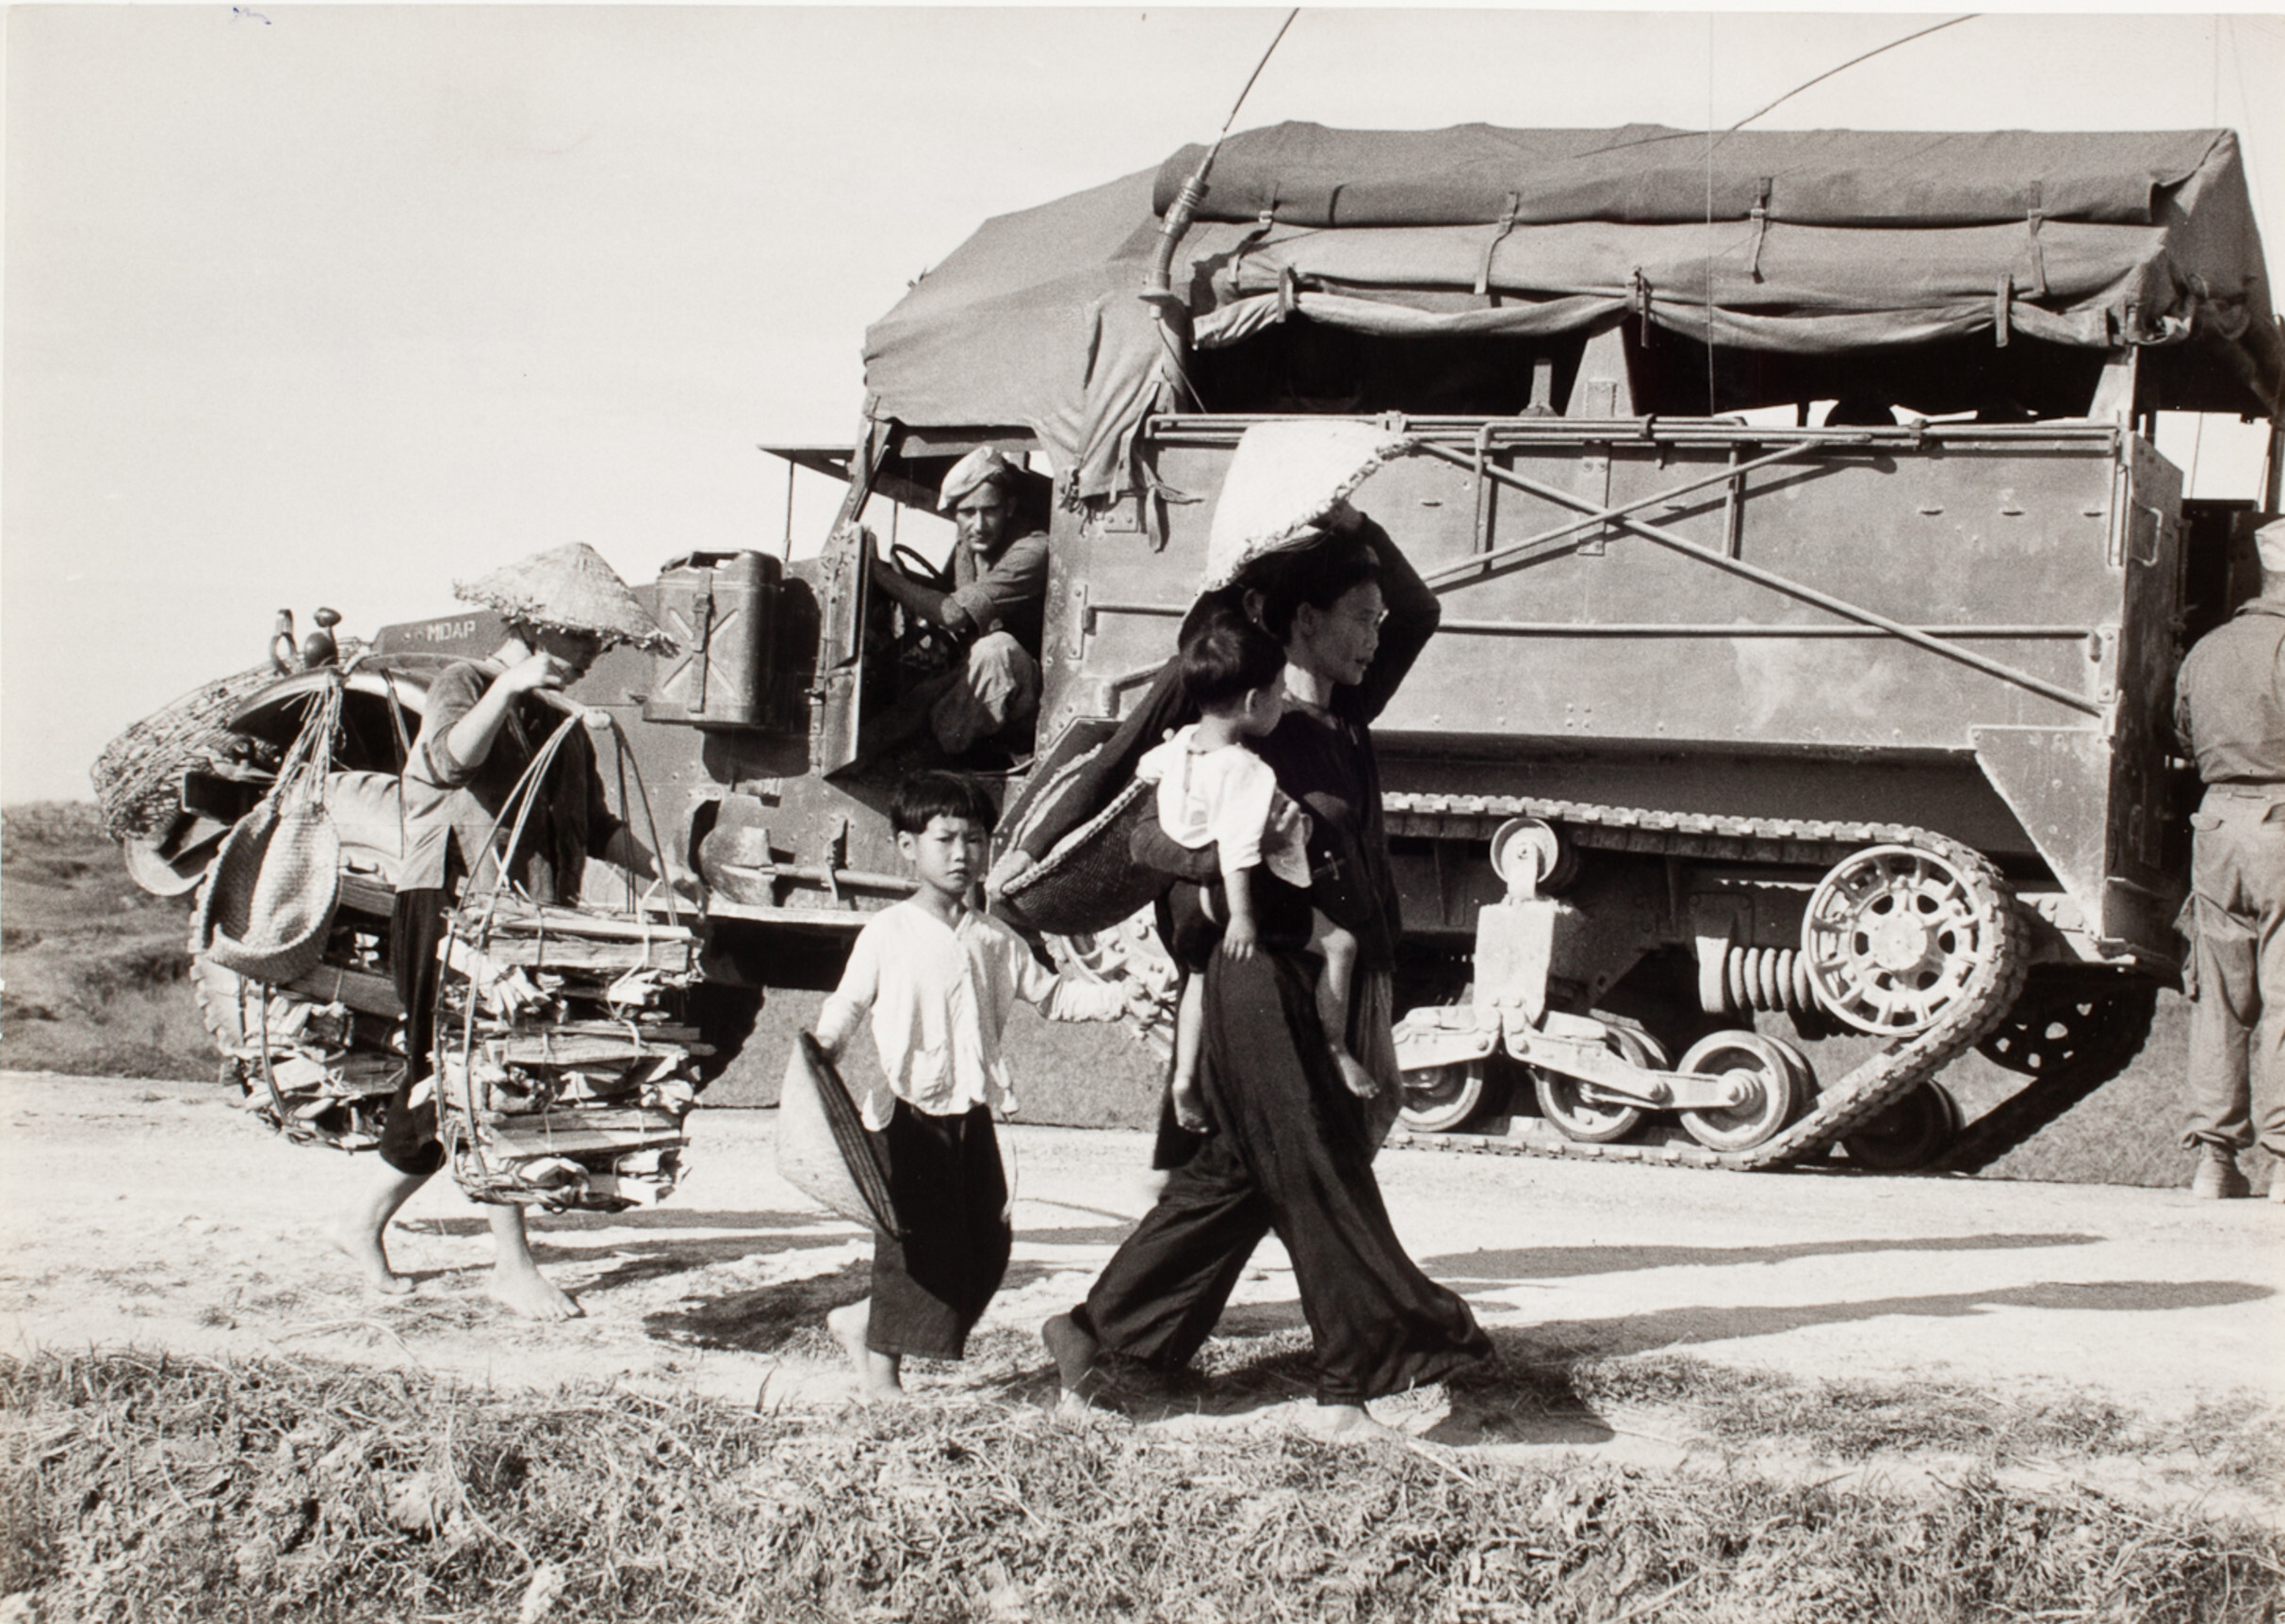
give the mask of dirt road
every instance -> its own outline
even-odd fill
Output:
[[[1588,1357],[1680,1352],[1722,1367],[1810,1379],[1967,1384],[2002,1402],[2076,1390],[2159,1418],[2244,1397],[2274,1413],[2285,1384],[2285,1209],[2265,1202],[2197,1203],[2176,1192],[1963,1179],[1708,1174],[1395,1151],[1382,1156],[1380,1174],[1400,1235],[1430,1274],[1466,1293],[1509,1356],[1558,1366]],[[542,1326],[506,1317],[482,1295],[489,1243],[481,1215],[440,1177],[409,1204],[390,1242],[397,1265],[419,1282],[409,1299],[375,1298],[315,1233],[317,1220],[371,1171],[370,1160],[292,1146],[268,1134],[215,1088],[0,1073],[7,1253],[0,1266],[0,1329],[7,1351],[129,1345],[216,1356],[299,1356],[453,1372],[474,1381],[533,1387],[589,1380],[681,1384],[742,1403],[839,1405],[849,1389],[819,1328],[825,1308],[861,1294],[869,1243],[854,1226],[822,1214],[773,1174],[774,1112],[712,1111],[695,1116],[691,1177],[667,1206],[609,1217],[535,1218],[537,1256],[585,1308],[584,1319]],[[1145,1137],[1126,1132],[1018,1128],[1016,1260],[971,1365],[923,1370],[922,1388],[1044,1371],[1036,1326],[1078,1296],[1150,1198]],[[1289,1269],[1275,1242],[1264,1245],[1223,1325],[1227,1336],[1298,1342],[1303,1332]],[[1543,1440],[1624,1450],[1629,1435],[1603,1426]]]

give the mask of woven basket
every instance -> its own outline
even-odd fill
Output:
[[[338,901],[341,844],[323,804],[300,799],[282,806],[268,799],[239,821],[225,839],[202,892],[193,947],[214,962],[250,981],[275,983],[290,982],[313,969],[320,960]]]
[[[190,949],[248,980],[272,983],[292,981],[315,967],[321,957],[339,897],[341,840],[325,805],[327,770],[341,712],[342,690],[337,682],[318,692],[267,798],[237,823],[224,840],[200,895]]]
[[[127,729],[106,746],[90,768],[90,777],[109,834],[117,839],[163,836],[180,809],[179,784],[182,771],[225,746],[232,737],[225,723],[245,700],[279,677],[268,663],[202,686]]]
[[[1132,836],[1139,824],[1156,820],[1155,785],[1134,779],[1099,814],[1058,842],[1048,856],[1006,885],[998,898],[999,911],[1019,928],[1057,935],[1089,934],[1110,928],[1152,903],[1170,882],[1169,874],[1136,864],[1131,851]]]
[[[776,1129],[776,1163],[781,1177],[838,1215],[899,1238],[904,1234],[890,1195],[882,1158],[839,1073],[811,1033],[798,1032],[780,1093]]]

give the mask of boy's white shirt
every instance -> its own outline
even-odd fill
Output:
[[[883,1074],[863,1086],[857,1105],[868,1129],[886,1129],[898,1097],[929,1115],[958,1115],[982,1103],[1005,1115],[1019,1110],[1009,1068],[1001,1052],[1002,1033],[1018,997],[1055,1020],[1109,1020],[1123,1015],[1126,1002],[1117,987],[1058,974],[1040,966],[1021,940],[998,921],[969,908],[950,926],[918,903],[906,900],[881,910],[857,937],[841,983],[822,1007],[814,1034],[828,1053],[838,1055],[868,1011]]]
[[[1288,884],[1307,890],[1311,879],[1305,845],[1310,827],[1309,816],[1283,795],[1268,764],[1239,742],[1198,753],[1191,749],[1197,727],[1184,726],[1138,760],[1136,777],[1157,785],[1156,804],[1162,829],[1170,839],[1191,851],[1217,843],[1219,866],[1226,878],[1258,864]],[[1281,829],[1271,826],[1281,805],[1292,809]]]

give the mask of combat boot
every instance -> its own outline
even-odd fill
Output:
[[[2191,1185],[2191,1194],[2199,1199],[2226,1199],[2245,1197],[2251,1194],[2250,1182],[2237,1165],[2234,1155],[2226,1147],[2205,1143],[2200,1147],[2198,1163]]]

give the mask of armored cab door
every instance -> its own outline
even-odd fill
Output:
[[[876,478],[893,445],[893,424],[869,419],[851,463],[849,488],[821,558],[819,589],[822,620],[810,746],[815,771],[826,775],[848,766],[857,756],[864,629],[868,622],[870,585],[859,522]]]

